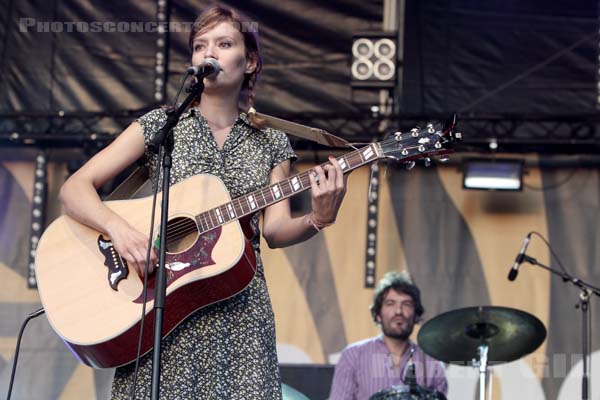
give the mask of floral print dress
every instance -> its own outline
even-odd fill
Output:
[[[256,233],[251,242],[257,256],[257,272],[249,286],[238,295],[199,310],[184,321],[163,340],[160,399],[164,400],[177,399],[238,399],[251,400],[281,399],[280,379],[277,360],[274,317],[265,280],[259,249],[258,214],[250,221]],[[252,126],[246,114],[240,113],[222,148],[218,147],[207,122],[197,109],[193,108],[183,114],[174,130],[175,144],[171,174],[171,185],[198,173],[210,173],[222,179],[232,198],[267,186],[270,172],[277,164],[296,157],[284,132],[269,129],[258,129]],[[129,400],[135,362],[116,369],[112,390],[112,400]],[[150,399],[152,360],[152,351],[141,359],[136,387],[136,399]],[[143,127],[145,142],[149,141],[166,120],[166,113],[161,109],[156,109],[137,119]],[[151,179],[155,180],[159,169],[152,154],[147,154]]]

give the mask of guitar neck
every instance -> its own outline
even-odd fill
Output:
[[[310,188],[309,170],[289,177],[279,182],[236,198],[229,202],[199,214],[195,218],[201,233],[207,232],[228,222],[254,213],[266,207],[302,192]],[[378,143],[373,143],[337,158],[343,172],[346,173],[382,157],[380,148]]]

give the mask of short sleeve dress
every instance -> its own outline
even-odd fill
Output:
[[[265,280],[259,249],[258,214],[250,221],[256,233],[251,242],[257,256],[257,273],[247,288],[234,297],[206,307],[193,314],[172,331],[163,341],[160,398],[165,400],[176,399],[240,399],[251,400],[281,399],[280,379],[277,360],[274,317]],[[233,198],[267,186],[270,172],[275,165],[296,157],[284,132],[269,129],[259,130],[251,125],[247,115],[240,113],[222,148],[218,148],[207,122],[197,109],[193,108],[183,115],[174,130],[175,144],[171,177],[171,185],[198,173],[210,173],[222,179]],[[116,370],[112,388],[112,399],[129,399],[133,378],[134,362]],[[150,398],[152,359],[151,352],[141,359],[136,387],[136,399]],[[167,114],[161,109],[156,109],[137,119],[143,128],[146,143],[165,122]],[[155,160],[148,154],[151,179],[156,179],[158,170]]]

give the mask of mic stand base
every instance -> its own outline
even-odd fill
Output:
[[[582,349],[583,363],[582,386],[582,400],[589,400],[589,387],[588,366],[588,362],[590,355],[589,343],[591,325],[588,324],[589,318],[589,302],[590,292],[586,289],[582,289],[580,293],[580,301],[577,303],[576,308],[580,308],[582,313]]]

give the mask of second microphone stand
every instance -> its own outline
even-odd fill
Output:
[[[588,324],[589,318],[589,298],[593,295],[600,297],[600,290],[585,282],[578,278],[571,276],[567,272],[556,270],[539,262],[534,258],[523,254],[523,261],[542,268],[556,275],[560,276],[565,283],[569,282],[580,289],[579,301],[575,306],[582,311],[582,343],[583,363],[582,388],[582,400],[589,400],[589,394],[588,359],[590,355],[589,342],[589,338],[591,338],[591,324]]]
[[[154,335],[151,400],[158,400],[160,391],[161,351],[163,320],[166,292],[166,275],[165,266],[167,235],[168,214],[170,179],[170,172],[172,164],[172,152],[174,145],[173,129],[177,124],[181,116],[194,99],[200,97],[204,89],[203,79],[199,79],[190,86],[188,95],[178,108],[168,109],[166,123],[148,143],[148,149],[156,154],[162,154],[162,187],[161,220],[159,239],[159,264],[156,273],[154,312]],[[165,150],[160,151],[161,147]]]

